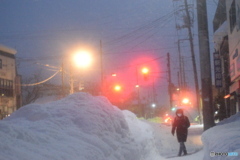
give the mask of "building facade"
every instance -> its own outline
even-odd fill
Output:
[[[234,113],[239,112],[240,108],[240,53],[239,55],[240,47],[240,0],[227,0],[226,3],[226,8],[228,27],[228,34],[229,50],[230,70],[230,74],[231,84],[229,90],[230,88],[230,111],[229,111],[231,115],[236,114]]]
[[[214,58],[215,76],[215,86],[218,87],[220,92],[222,92],[225,99],[225,108],[226,118],[240,111],[240,56],[239,52],[240,48],[240,0],[219,0],[218,5],[213,22],[214,30],[214,38],[215,48]]]
[[[22,102],[21,93],[21,77],[17,74],[15,54],[16,54],[16,50],[7,47],[2,45],[0,45],[0,119],[2,119],[8,116],[16,110],[21,107]]]
[[[228,34],[228,26],[226,5],[226,1],[224,0],[219,0],[219,1],[215,14],[213,21],[214,41],[214,47],[215,51],[213,56],[214,58],[214,68],[215,82],[215,86],[218,91],[217,97],[216,95],[215,98],[215,104],[217,100],[218,105],[214,107],[218,111],[218,116],[220,120],[222,119],[230,116],[230,102],[229,98],[226,98],[222,101],[218,99],[223,99],[225,96],[230,94],[229,92],[230,82],[229,63],[230,63],[229,59],[229,55]]]

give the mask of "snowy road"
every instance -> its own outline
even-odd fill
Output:
[[[157,147],[161,156],[163,157],[167,157],[174,156],[178,154],[179,147],[179,143],[177,141],[176,136],[172,136],[171,131],[171,126],[168,126],[163,124],[150,123],[152,127],[153,125],[155,137]],[[189,129],[188,140],[187,138],[186,146],[188,153],[192,154],[190,155],[181,157],[171,158],[172,159],[182,159],[186,160],[190,159],[201,160],[203,159],[203,152],[202,148],[201,135],[203,131],[203,126],[201,125],[191,125],[191,127]]]

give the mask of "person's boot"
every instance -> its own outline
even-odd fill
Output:
[[[185,144],[183,143],[182,147],[183,145],[183,151],[184,155],[187,155],[187,152]]]
[[[182,154],[182,148],[180,148],[178,155],[179,156],[183,155]]]
[[[181,143],[180,142],[180,147],[179,151],[178,156],[181,156],[183,151],[183,147]]]
[[[187,150],[185,148],[183,151],[184,155],[187,155]]]

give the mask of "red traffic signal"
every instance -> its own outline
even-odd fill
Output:
[[[145,67],[143,68],[142,69],[142,73],[145,75],[149,73],[149,69]]]
[[[144,80],[148,80],[149,70],[147,67],[143,67],[145,68],[141,68],[143,69],[141,70],[143,74],[144,78]]]
[[[121,91],[122,87],[119,85],[115,85],[114,88],[115,91]]]

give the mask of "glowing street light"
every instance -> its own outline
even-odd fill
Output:
[[[191,101],[187,98],[184,98],[182,101],[183,104],[189,104],[190,102]]]
[[[76,63],[74,64],[78,67],[84,68],[90,66],[90,65],[92,62],[92,58],[89,52],[82,50],[84,51],[80,51],[74,54],[73,55],[72,60]],[[70,94],[74,93],[74,89],[73,84],[74,86],[73,82],[74,84],[72,69],[73,65],[71,65],[70,70]],[[71,61],[70,63],[72,64]]]
[[[86,51],[79,51],[81,52],[76,52],[78,53],[74,54],[73,59],[75,63],[78,67],[87,67],[91,64],[92,60],[92,58],[90,54]]]
[[[153,103],[152,106],[154,109],[156,106],[156,104]]]

